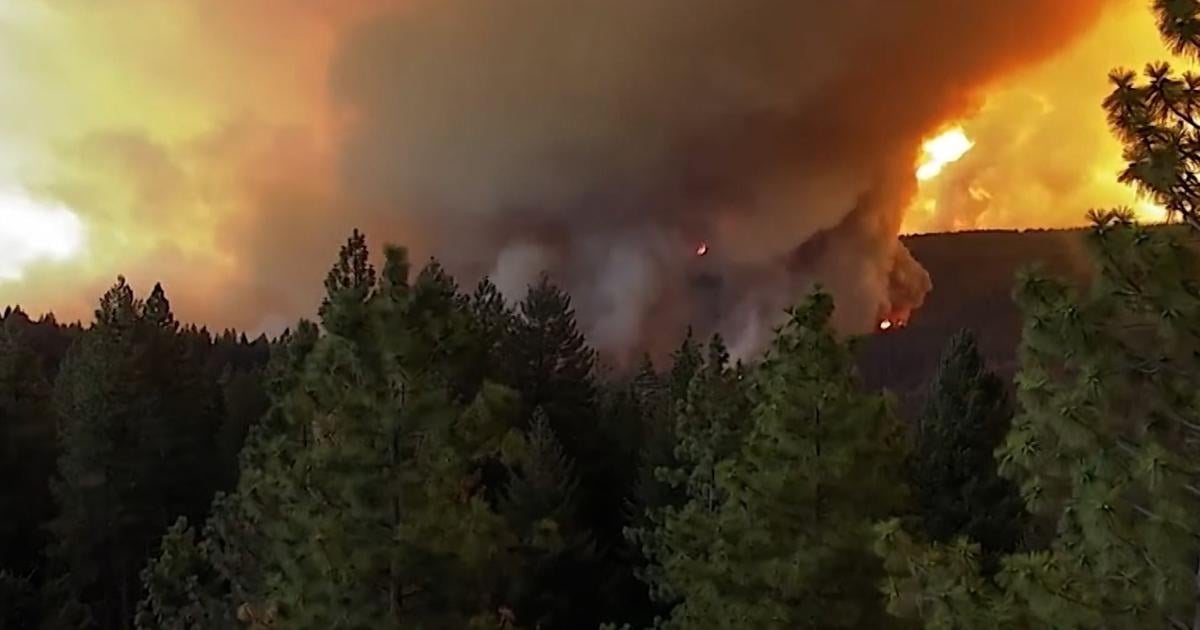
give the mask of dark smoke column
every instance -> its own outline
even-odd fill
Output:
[[[931,281],[896,238],[904,209],[915,188],[913,168],[920,140],[946,121],[969,113],[983,84],[1043,55],[1094,19],[1104,3],[1096,0],[1011,0],[1006,2],[729,0],[419,0],[369,20],[345,38],[331,78],[336,98],[354,123],[341,151],[344,193],[367,206],[389,208],[420,228],[423,243],[461,277],[491,274],[502,288],[517,293],[544,269],[570,289],[593,341],[615,355],[671,343],[687,322],[722,331],[737,351],[752,352],[786,307],[818,281],[834,292],[839,304],[838,323],[847,333],[868,331],[885,315],[917,308]],[[706,256],[694,256],[698,242],[710,244]]]

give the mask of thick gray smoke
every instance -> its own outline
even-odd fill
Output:
[[[978,90],[1003,73],[1046,54],[1100,12],[1100,0],[1007,0],[1003,3],[932,0],[422,0],[371,18],[345,37],[333,69],[332,90],[351,123],[340,164],[344,194],[365,206],[403,214],[422,242],[465,281],[489,273],[511,297],[544,270],[570,290],[591,341],[617,356],[672,345],[686,325],[722,332],[736,351],[752,352],[790,304],[818,281],[835,293],[839,325],[847,332],[865,332],[883,315],[919,308],[931,280],[896,239],[904,208],[915,189],[913,168],[921,138],[978,105]],[[694,255],[700,242],[711,245],[708,256]]]

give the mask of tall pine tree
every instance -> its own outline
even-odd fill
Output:
[[[1026,313],[1018,387],[1021,409],[1000,451],[1001,473],[1019,482],[1028,510],[1056,532],[1047,549],[1007,556],[994,582],[979,577],[979,547],[960,540],[946,547],[922,545],[890,522],[881,531],[881,551],[890,559],[892,610],[923,619],[928,627],[955,628],[988,625],[1067,628],[1193,627],[1200,617],[1196,581],[1200,559],[1197,448],[1200,443],[1200,397],[1191,378],[1200,367],[1200,266],[1179,233],[1136,226],[1124,213],[1099,214],[1090,240],[1100,266],[1100,277],[1089,296],[1079,297],[1067,285],[1033,274],[1021,279],[1018,295]]]
[[[658,597],[678,602],[661,628],[796,628],[883,627],[886,623],[875,586],[882,568],[869,549],[872,522],[898,508],[904,493],[898,478],[900,464],[899,433],[883,399],[858,392],[850,351],[828,330],[833,301],[819,293],[804,307],[793,310],[754,376],[749,424],[734,452],[710,467],[700,458],[688,484],[688,502],[679,508],[667,508],[655,517],[655,529],[645,539],[656,569],[647,575]],[[728,436],[725,431],[708,433],[716,445]]]
[[[1013,551],[1021,540],[1023,529],[1023,505],[1018,490],[1009,480],[999,477],[993,451],[999,446],[1008,430],[1013,410],[1005,383],[987,368],[971,331],[962,331],[950,340],[932,384],[920,422],[913,464],[913,488],[922,517],[924,530],[932,540],[945,542],[963,534],[992,554]]]
[[[101,299],[92,327],[79,338],[64,361],[55,384],[55,405],[59,426],[61,455],[53,490],[59,513],[50,526],[54,537],[50,555],[63,577],[67,599],[83,603],[92,612],[92,623],[103,628],[131,628],[135,606],[141,596],[138,575],[162,533],[179,516],[201,519],[218,484],[217,461],[212,455],[219,420],[218,390],[203,368],[210,338],[180,330],[162,286],[156,285],[145,301],[139,300],[122,277]]]
[[[281,347],[268,373],[273,407],[255,429],[241,459],[242,473],[236,493],[218,500],[196,557],[213,566],[215,589],[202,582],[201,593],[222,592],[226,608],[253,625],[305,629],[391,627],[463,628],[480,623],[497,623],[510,608],[497,577],[516,542],[502,516],[492,511],[479,487],[474,461],[496,456],[516,405],[512,395],[501,388],[486,388],[465,405],[451,391],[456,368],[464,358],[463,301],[454,299],[453,284],[437,266],[429,266],[411,284],[404,250],[388,248],[386,265],[377,278],[370,269],[364,240],[356,233],[343,249],[326,285],[330,292],[321,311],[323,336],[305,324]],[[196,593],[179,585],[179,572],[166,553],[176,547],[189,548],[181,529],[165,542],[163,553],[148,570],[147,577],[165,576],[144,605],[146,628],[174,627],[172,593]]]

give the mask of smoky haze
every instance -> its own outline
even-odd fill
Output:
[[[351,123],[340,149],[339,170],[344,193],[359,205],[400,213],[431,251],[465,280],[489,273],[511,297],[545,270],[570,291],[592,342],[615,354],[672,344],[686,324],[722,332],[736,351],[753,351],[787,306],[815,283],[824,284],[839,300],[838,323],[846,332],[864,332],[887,314],[904,314],[921,305],[931,280],[896,239],[904,208],[916,190],[913,168],[921,138],[978,105],[978,89],[1003,72],[1044,55],[1095,17],[1103,3],[1092,0],[1009,0],[1005,2],[846,0],[832,3],[785,0],[511,0],[504,2],[428,0],[365,21],[345,37],[332,65],[332,95]],[[711,245],[708,256],[694,255],[700,242]]]
[[[922,139],[975,113],[1001,83],[1087,33],[1109,4],[1144,13],[1140,0],[836,0],[128,0],[120,2],[22,2],[0,12],[0,74],[15,87],[0,102],[0,189],[18,188],[44,207],[69,207],[88,228],[84,250],[70,262],[33,264],[19,280],[0,282],[0,302],[87,320],[100,293],[121,273],[142,293],[161,280],[181,318],[219,329],[228,326],[273,334],[317,308],[323,273],[351,228],[412,248],[414,257],[437,256],[467,285],[487,273],[513,298],[543,270],[570,290],[587,333],[616,359],[671,348],[689,323],[703,334],[720,330],[741,355],[755,350],[786,308],[818,281],[836,293],[840,327],[854,333],[920,305],[931,280],[895,239],[916,186],[913,175]],[[990,159],[994,137],[1019,139],[1024,119],[1013,113],[957,166]],[[1076,164],[1016,150],[997,157],[1034,175]],[[1073,82],[1051,75],[1062,118],[1087,118]],[[994,198],[1026,189],[1016,177],[985,182]],[[1041,201],[1028,212],[1079,216],[1083,209]],[[1083,64],[1070,75],[1093,72],[1101,90],[1106,67]],[[961,170],[922,188],[922,195],[953,182]],[[1099,98],[1087,97],[1102,128]],[[966,213],[948,202],[938,212]]]

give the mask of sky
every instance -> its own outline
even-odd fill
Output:
[[[487,273],[512,295],[544,269],[557,273],[576,297],[588,331],[603,346],[638,349],[665,327],[677,328],[707,311],[693,289],[697,277],[715,276],[723,287],[711,328],[734,331],[733,344],[753,346],[773,314],[813,281],[832,286],[851,329],[873,326],[881,316],[906,315],[935,284],[894,238],[901,232],[1081,225],[1088,208],[1127,204],[1153,219],[1156,211],[1115,181],[1122,159],[1101,112],[1109,69],[1167,58],[1144,0],[1031,0],[953,5],[935,0],[848,0],[837,7],[777,0],[664,0],[660,3],[519,0],[503,5],[476,0],[124,0],[0,0],[0,302],[87,320],[101,292],[123,273],[142,292],[162,280],[182,320],[271,333],[316,310],[323,275],[351,228],[410,247],[416,261],[435,254],[466,282]],[[956,159],[931,172],[927,147],[944,156],[947,137]],[[710,247],[701,267],[694,257],[699,241]]]

